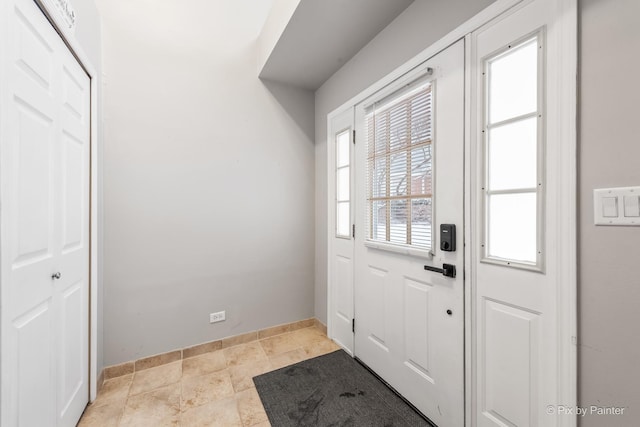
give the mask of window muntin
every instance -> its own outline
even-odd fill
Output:
[[[542,260],[541,242],[542,238],[541,204],[543,199],[542,175],[543,167],[542,147],[543,139],[540,131],[543,127],[541,92],[543,83],[541,70],[542,46],[541,33],[513,45],[485,60],[485,98],[484,153],[485,171],[483,184],[485,237],[484,242],[484,260],[529,268],[540,268]]]
[[[336,158],[336,170],[335,174],[336,182],[336,237],[351,238],[350,227],[351,229],[351,218],[350,195],[351,191],[350,178],[350,164],[351,166],[350,146],[351,130],[347,129],[336,134],[335,140]]]
[[[432,82],[423,82],[411,91],[372,106],[366,116],[367,166],[367,240],[413,247],[417,249],[428,250],[432,248],[433,179],[432,124]]]

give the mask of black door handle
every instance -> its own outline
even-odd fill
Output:
[[[426,265],[424,267],[425,270],[441,273],[446,277],[456,278],[456,269],[455,265],[445,263],[444,265],[443,263],[443,268],[439,268]]]

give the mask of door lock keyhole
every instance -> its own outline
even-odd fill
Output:
[[[452,311],[451,309],[447,309],[446,312],[449,316],[451,316],[453,312]]]

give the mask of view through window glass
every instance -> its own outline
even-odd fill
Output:
[[[433,202],[432,83],[425,83],[407,93],[373,105],[366,117],[367,162],[367,208],[368,240],[415,247],[421,249],[430,250],[432,246],[432,222]]]

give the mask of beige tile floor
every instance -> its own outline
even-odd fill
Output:
[[[254,376],[339,349],[327,336],[314,326],[249,343],[243,344],[107,380],[95,402],[88,406],[78,425],[82,427],[153,427],[170,426],[193,427],[207,426],[240,427],[261,427],[270,425],[252,380]]]

